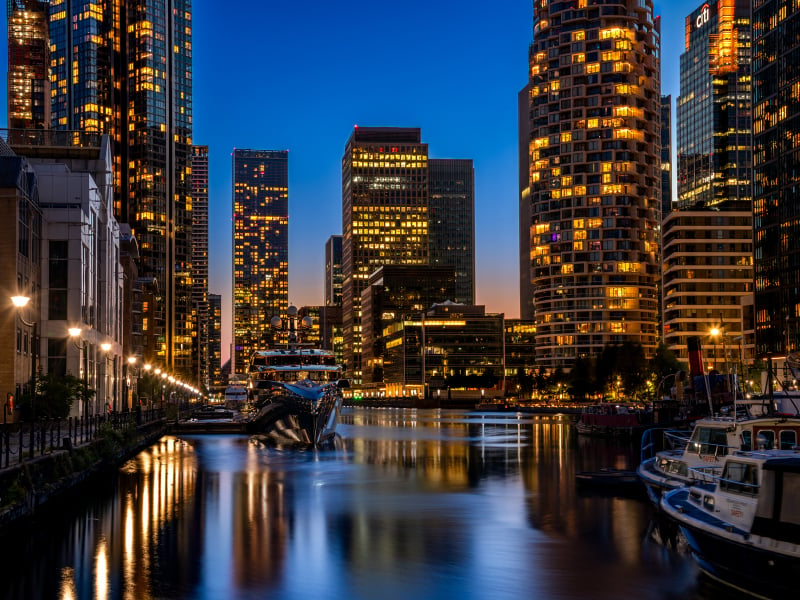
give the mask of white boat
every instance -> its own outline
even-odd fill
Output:
[[[333,352],[321,349],[302,347],[297,341],[297,329],[302,325],[298,323],[296,307],[290,306],[288,316],[289,343],[287,347],[254,352],[250,361],[249,376],[252,389],[255,412],[248,422],[248,431],[279,445],[294,445],[319,446],[334,436],[342,403],[342,390],[350,386],[348,380],[342,378],[342,367],[336,363]],[[277,328],[281,325],[279,319],[272,325]]]
[[[800,439],[800,414],[777,413],[773,411],[763,411],[756,417],[746,405],[738,405],[727,414],[718,415],[697,420],[692,431],[679,432],[664,430],[648,430],[642,438],[642,460],[637,471],[647,489],[649,497],[658,506],[662,493],[697,482],[697,471],[712,472],[720,470],[727,455],[737,450],[780,449],[794,448]],[[648,447],[652,445],[656,435],[664,436],[666,448],[648,457]]]
[[[713,578],[752,595],[765,598],[798,598],[800,580],[800,453],[792,449],[749,452],[737,451],[725,456],[719,472],[714,475],[698,470],[695,485],[674,490],[664,495],[660,503],[662,511],[677,523],[701,569]]]

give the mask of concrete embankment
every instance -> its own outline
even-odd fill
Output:
[[[56,499],[98,475],[117,468],[128,459],[155,442],[168,431],[167,422],[160,420],[142,426],[119,430],[104,431],[87,444],[69,449],[56,449],[51,452],[5,469],[0,470],[0,528],[33,516],[39,510],[50,504]]]

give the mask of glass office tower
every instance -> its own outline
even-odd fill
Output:
[[[50,63],[49,24],[50,19],[49,4],[46,0],[7,0],[8,56],[8,127],[12,129],[50,129],[50,86],[49,71]]]
[[[534,1],[534,40],[530,47],[530,131],[531,269],[538,364],[548,369],[570,368],[577,358],[598,355],[606,345],[628,342],[641,344],[647,356],[653,355],[658,339],[658,284],[660,265],[657,231],[661,209],[660,104],[660,21],[654,17],[651,0],[552,2]]]
[[[368,284],[368,277],[382,265],[427,265],[429,260],[428,205],[428,146],[421,142],[420,128],[362,128],[356,127],[347,142],[342,162],[343,239],[342,250],[343,285],[343,350],[346,373],[356,383],[361,383],[361,294]]]
[[[743,337],[743,299],[753,291],[751,168],[751,45],[750,4],[748,0],[719,0],[698,6],[685,18],[685,50],[680,59],[680,95],[677,102],[678,174],[678,201],[662,223],[663,284],[664,288],[664,342],[682,360],[688,360],[688,341],[690,337],[699,337],[703,345],[714,350],[706,363],[721,372],[739,362],[749,344]],[[734,356],[724,356],[733,348]]]
[[[475,265],[474,172],[472,159],[438,159],[430,158],[429,163],[429,264],[433,267],[452,267],[455,272],[456,289],[454,297],[448,299],[458,303],[471,305],[475,303]]]
[[[235,149],[233,153],[233,329],[234,345],[232,374],[246,374],[249,359],[254,351],[268,349],[278,342],[278,335],[270,329],[270,321],[275,316],[284,318],[289,305],[288,292],[288,151]]]
[[[756,354],[761,357],[797,351],[800,345],[800,246],[797,242],[800,236],[800,157],[797,150],[800,145],[800,41],[797,34],[800,29],[800,12],[777,0],[755,0],[753,4],[753,163],[755,303]]]
[[[51,128],[59,130],[107,133],[113,140],[114,211],[118,221],[129,224],[139,244],[140,258],[139,273],[143,288],[142,359],[174,371],[176,376],[189,379],[197,372],[192,350],[194,327],[191,292],[192,286],[191,142],[192,128],[192,25],[190,0],[54,0],[38,3],[31,0],[11,0],[12,17],[9,22],[10,58],[24,32],[32,35],[36,14],[29,29],[10,25],[23,17],[17,8],[49,6],[49,83]],[[31,71],[33,96],[39,93],[38,75]],[[39,127],[35,119],[29,123],[14,121],[14,126]],[[12,71],[17,74],[18,59],[11,59]],[[40,55],[26,50],[32,63]]]

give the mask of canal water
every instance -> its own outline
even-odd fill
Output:
[[[0,598],[119,599],[491,599],[518,598],[698,599],[719,597],[686,555],[659,543],[653,532],[653,511],[642,494],[590,493],[576,487],[575,473],[608,467],[635,468],[639,449],[624,442],[578,437],[568,417],[389,409],[344,409],[336,443],[325,450],[291,450],[266,446],[243,436],[167,436],[128,462],[119,472],[33,522],[0,537]]]

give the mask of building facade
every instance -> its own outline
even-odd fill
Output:
[[[288,292],[288,151],[234,149],[233,156],[233,287],[234,296],[233,311],[234,345],[232,374],[240,374],[246,372],[249,359],[254,351],[271,347],[275,341],[270,324],[272,317],[285,315],[289,305]]]
[[[96,393],[88,403],[72,405],[72,416],[81,416],[132,408],[123,395],[123,331],[124,285],[119,226],[113,214],[113,157],[110,137],[93,134],[69,137],[66,144],[59,147],[52,138],[47,145],[15,145],[14,150],[25,155],[35,179],[35,190],[41,215],[41,233],[34,237],[35,218],[28,216],[24,241],[40,240],[39,286],[29,274],[18,269],[18,288],[34,301],[25,320],[36,325],[34,338],[39,338],[28,345],[39,366],[37,371],[45,374],[60,375],[71,374],[82,380]],[[20,253],[27,246],[27,242],[19,244]],[[23,332],[23,355],[26,340]]]
[[[745,1],[721,0],[715,3],[704,3],[686,17],[685,51],[680,60],[681,92],[678,101],[678,201],[662,223],[663,253],[664,342],[682,360],[688,360],[688,337],[697,336],[705,348],[713,350],[704,357],[708,365],[721,372],[739,361],[727,360],[728,351],[750,345],[743,337],[743,299],[753,293],[752,203],[751,194],[752,153],[750,147],[751,109],[750,85],[751,49],[750,3]]]
[[[209,165],[208,146],[196,146],[192,146],[191,183],[192,197],[191,201],[192,211],[192,299],[195,318],[194,338],[193,342],[195,354],[197,358],[197,380],[201,389],[206,389],[210,386],[209,365],[209,327],[210,320],[208,299],[209,231]]]
[[[800,348],[800,248],[797,243],[800,212],[800,160],[796,149],[800,141],[800,90],[797,85],[800,66],[800,43],[795,33],[800,25],[800,11],[787,9],[785,4],[775,0],[755,0],[753,6],[753,161],[755,320],[756,355],[763,357],[795,352]]]
[[[427,265],[429,258],[428,182],[428,146],[422,141],[419,128],[364,128],[356,127],[347,142],[342,162],[342,178],[343,232],[342,253],[343,353],[345,372],[357,385],[362,379],[361,351],[361,295],[368,283],[369,276],[379,267],[385,265]]]
[[[225,380],[222,373],[222,295],[210,293],[208,297],[209,305],[209,347],[208,351],[209,361],[209,378],[210,380],[209,389],[221,392],[225,386]]]
[[[324,279],[325,283],[324,296],[325,306],[341,306],[342,302],[342,235],[333,235],[327,241],[325,247],[325,270]]]
[[[519,223],[519,270],[520,315],[522,319],[533,320],[533,307],[532,303],[533,293],[531,269],[531,223],[530,180],[530,145],[531,141],[530,94],[530,83],[518,92],[518,179],[519,195],[518,199]]]
[[[428,160],[429,172],[429,264],[433,267],[450,267],[454,268],[456,285],[454,297],[445,298],[457,303],[473,305],[475,301],[475,219],[474,176],[473,160],[469,159],[432,159]]]
[[[12,129],[50,129],[50,46],[49,39],[50,3],[45,0],[7,0],[8,56],[8,127]]]
[[[24,158],[16,155],[0,139],[0,213],[3,217],[0,221],[0,286],[8,295],[1,300],[7,308],[2,314],[2,332],[0,336],[0,388],[4,393],[12,393],[18,399],[22,393],[30,393],[32,376],[38,369],[37,339],[41,328],[42,289],[41,280],[41,254],[42,216],[35,172]],[[10,298],[15,295],[27,296],[31,299],[26,307],[19,313],[14,309]]]
[[[751,204],[752,161],[751,138],[751,33],[749,0],[719,0],[713,3],[704,3],[686,17],[685,50],[680,59],[680,81],[681,91],[677,104],[678,208],[709,207],[740,201],[748,208]]]
[[[652,1],[626,0],[607,2],[553,3],[537,0],[534,4],[534,40],[530,47],[530,170],[532,297],[538,362],[547,369],[570,368],[576,359],[599,354],[606,345],[627,342],[640,343],[649,357],[654,353],[658,339],[658,286],[660,263],[657,231],[660,217],[660,21],[654,17]]]
[[[752,212],[748,210],[694,210],[682,209],[671,212],[663,222],[664,342],[682,362],[688,364],[688,337],[697,336],[706,350],[704,360],[708,366],[722,372],[725,355],[740,347],[744,351],[751,342],[743,338],[743,300],[753,292],[752,239]],[[737,351],[732,355],[738,358],[742,354]],[[718,335],[712,335],[712,331],[719,331]],[[735,361],[727,360],[728,366]]]
[[[385,397],[410,399],[441,406],[474,406],[479,400],[503,397],[504,379],[504,314],[486,314],[483,306],[458,305],[448,301],[434,306],[416,315],[407,315],[386,326],[383,337],[386,350],[384,362]]]
[[[672,187],[672,177],[673,173],[672,162],[672,144],[671,140],[672,130],[672,111],[671,107],[672,99],[672,95],[667,95],[661,97],[661,221],[669,214],[672,209],[673,198]]]
[[[456,292],[457,284],[454,267],[437,266],[386,265],[379,268],[369,277],[368,284],[362,293],[361,303],[362,313],[362,382],[365,386],[370,384],[379,385],[384,382],[383,360],[384,356],[383,331],[392,322],[413,314],[419,314],[436,304],[441,304],[450,300]]]
[[[195,380],[197,370],[193,355],[194,322],[192,299],[192,237],[191,192],[192,78],[191,59],[192,29],[190,0],[120,1],[90,0],[83,2],[63,0],[49,3],[48,29],[50,117],[51,127],[66,132],[95,132],[109,135],[113,139],[114,213],[118,221],[128,223],[139,244],[141,277],[151,282],[143,291],[142,351],[145,362],[163,364],[181,378]],[[17,47],[21,29],[9,28],[9,46]],[[14,0],[9,6],[34,6],[33,0]],[[34,82],[35,94],[41,86]],[[20,63],[14,59],[12,70]]]

